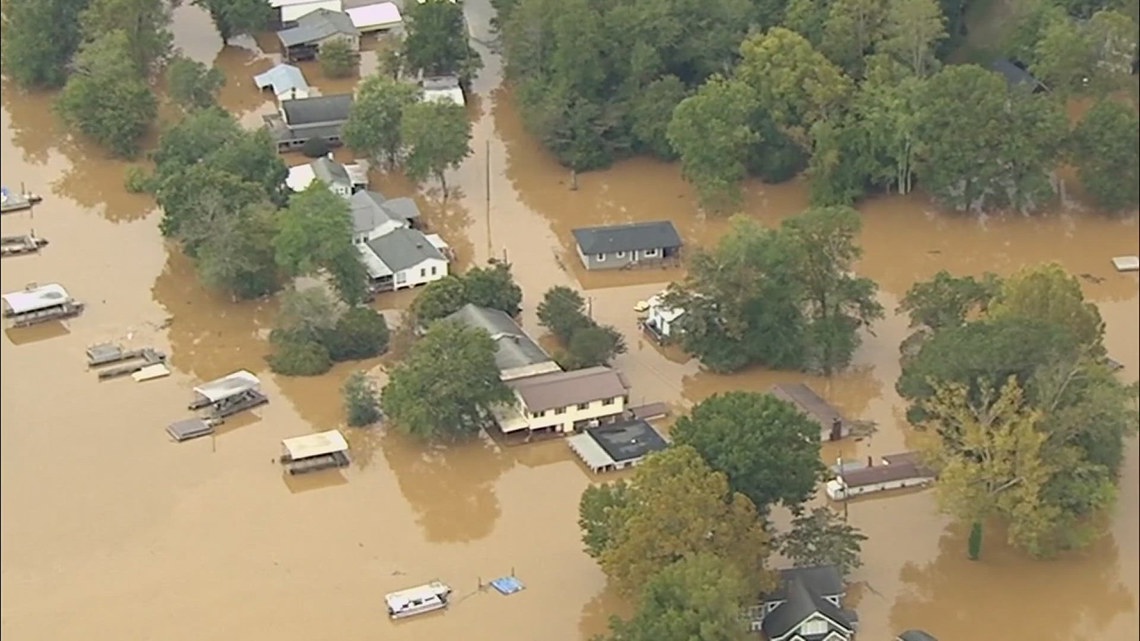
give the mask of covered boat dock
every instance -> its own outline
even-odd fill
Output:
[[[21,327],[74,317],[82,313],[84,304],[74,300],[61,284],[52,283],[43,285],[30,285],[22,291],[2,295],[4,306],[3,316],[8,319],[13,327]]]
[[[324,432],[282,440],[283,452],[279,460],[291,475],[302,474],[332,468],[345,467],[349,465],[348,444],[342,433],[336,429]]]
[[[193,411],[208,408],[212,418],[220,419],[268,403],[268,399],[260,390],[260,381],[255,375],[245,370],[242,370],[200,385],[193,389],[194,398],[188,408]]]

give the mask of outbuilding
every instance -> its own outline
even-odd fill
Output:
[[[581,433],[567,438],[567,444],[592,472],[597,473],[624,469],[638,465],[649,455],[667,448],[669,443],[647,422],[639,419],[633,419],[601,426],[588,428]]]
[[[332,430],[314,434],[286,439],[281,442],[283,450],[280,460],[290,475],[303,474],[331,468],[347,467],[350,462],[348,455],[349,446],[342,433],[337,430]]]

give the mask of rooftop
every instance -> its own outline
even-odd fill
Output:
[[[596,427],[588,428],[584,431],[616,462],[623,462],[641,458],[651,453],[664,450],[668,445],[664,438],[645,420],[634,419]]]
[[[262,90],[270,86],[277,97],[283,95],[294,89],[306,92],[310,89],[301,69],[292,65],[285,64],[278,64],[264,73],[255,75],[253,79],[256,86]]]
[[[1027,71],[1010,60],[1004,58],[1000,58],[990,63],[990,70],[995,72],[1002,76],[1010,87],[1025,86],[1032,89],[1035,89],[1041,86],[1040,81]]]
[[[387,234],[368,241],[367,245],[386,266],[394,273],[416,266],[429,259],[446,260],[442,253],[437,249],[423,233],[417,230],[406,228],[399,228]]]
[[[70,295],[62,285],[53,283],[27,288],[22,291],[9,293],[2,296],[3,301],[11,314],[23,314],[42,310],[61,305],[71,300]]]
[[[846,419],[830,404],[807,385],[800,383],[775,385],[770,391],[772,395],[795,405],[808,416],[818,422],[823,428],[829,428],[837,419],[846,425]]]
[[[291,438],[282,440],[283,447],[292,459],[297,460],[346,451],[349,447],[343,435],[337,429],[324,432]]]
[[[552,409],[622,396],[628,392],[628,386],[618,372],[608,367],[600,366],[574,371],[560,371],[514,380],[509,384],[522,399],[528,410],[532,412],[542,412]]]
[[[798,568],[787,568],[780,570],[780,586],[776,591],[766,596],[765,601],[781,601],[787,599],[787,586],[792,582],[797,580],[804,584],[808,589],[822,596],[830,597],[841,596],[846,591],[844,582],[836,567],[832,565],[823,565]]]
[[[581,251],[586,254],[604,254],[620,251],[636,251],[652,249],[681,247],[682,242],[672,223],[668,221],[653,221],[611,226],[605,226],[575,229],[572,232]]]
[[[530,338],[516,322],[505,313],[499,310],[468,304],[447,318],[471,327],[479,327],[488,332],[497,344],[496,362],[501,372],[536,365],[549,363],[553,365],[552,359],[534,340]]]
[[[294,127],[305,125],[332,123],[342,123],[348,120],[354,99],[352,94],[336,94],[338,95],[318,96],[293,100],[288,100],[281,103],[281,107],[287,126]]]
[[[350,18],[354,26],[361,30],[374,27],[395,26],[403,21],[398,6],[391,2],[381,2],[356,7],[346,8],[345,12]]]
[[[353,222],[353,233],[361,234],[369,232],[388,222],[402,222],[392,215],[384,205],[385,199],[383,195],[374,191],[363,190],[353,194],[349,200]]]
[[[910,462],[896,462],[896,463],[864,467],[853,471],[844,471],[841,477],[844,485],[854,488],[914,478],[934,478],[933,472],[916,463]]]
[[[904,632],[897,636],[898,641],[938,641],[936,637],[922,630],[912,629]]]
[[[825,595],[811,588],[804,575],[794,574],[784,582],[782,590],[786,596],[781,604],[765,616],[762,625],[763,631],[771,638],[781,638],[814,614],[821,614],[835,624],[849,631],[853,631],[852,623],[846,614],[838,607],[826,599]]]
[[[259,387],[260,382],[257,376],[245,370],[241,370],[218,379],[201,384],[193,389],[194,393],[212,403],[217,402]]]
[[[330,37],[338,35],[353,37],[359,36],[359,32],[353,23],[352,19],[345,13],[322,8],[305,14],[296,20],[297,26],[277,32],[278,38],[282,45],[288,48],[302,45],[318,43]]]
[[[420,218],[420,212],[417,205],[413,199],[408,197],[398,197],[384,200],[383,206],[391,214],[401,219],[410,221],[415,220]]]
[[[347,169],[341,164],[326,156],[314,160],[310,163],[315,177],[328,185],[338,184],[347,185],[351,185],[352,181]]]

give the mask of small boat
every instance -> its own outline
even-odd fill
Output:
[[[452,591],[451,587],[439,581],[433,581],[423,585],[385,595],[389,616],[393,619],[400,619],[447,608]]]
[[[43,200],[41,196],[31,193],[23,192],[19,194],[12,193],[5,187],[0,188],[0,213],[9,213],[29,209]]]
[[[0,256],[5,257],[15,256],[37,252],[42,248],[49,244],[49,240],[37,236],[33,232],[29,234],[17,236],[6,236],[0,237]]]

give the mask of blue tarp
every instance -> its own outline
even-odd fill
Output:
[[[517,593],[525,588],[523,583],[513,576],[507,576],[491,581],[492,587],[502,594],[508,596]]]

